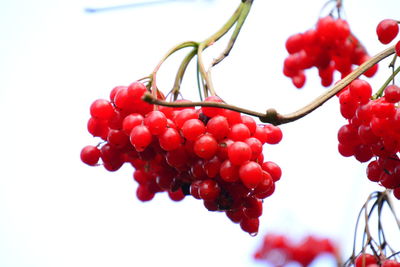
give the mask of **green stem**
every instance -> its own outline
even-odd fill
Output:
[[[202,93],[202,89],[203,91],[205,86],[204,84],[204,81],[201,76],[199,69],[198,59],[197,58],[196,67],[196,72],[197,82],[199,97],[202,102],[203,100]]]
[[[382,96],[384,91],[389,84],[400,71],[400,65],[389,77],[377,92],[373,95],[372,99],[376,99]]]
[[[252,4],[252,2],[245,2],[241,13],[237,21],[237,23],[234,31],[229,41],[227,46],[223,52],[218,58],[214,59],[211,65],[211,67],[213,67],[219,63],[225,58],[228,56],[234,45],[242,27],[250,11]]]
[[[198,45],[198,43],[193,41],[187,41],[177,45],[168,51],[162,58],[153,71],[150,77],[151,79],[151,90],[154,96],[158,95],[157,94],[157,91],[156,76],[161,66],[166,60],[167,58],[177,51],[184,48],[189,47],[197,47]]]
[[[173,87],[172,92],[174,98],[174,102],[177,98],[180,90],[181,83],[183,79],[184,74],[187,68],[187,67],[193,58],[197,53],[197,46],[190,51],[181,63],[177,72],[175,80]]]
[[[226,34],[235,24],[238,20],[241,15],[242,11],[250,2],[250,6],[253,1],[246,1],[241,3],[234,13],[224,25],[215,33],[205,40],[200,43],[198,48],[197,55],[198,59],[199,71],[202,77],[205,82],[204,95],[206,98],[208,95],[208,90],[211,85],[211,82],[209,77],[207,74],[204,64],[202,53],[204,50],[213,44]]]

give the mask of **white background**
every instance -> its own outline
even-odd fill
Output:
[[[188,40],[201,41],[217,30],[233,12],[240,1],[214,0],[175,1],[171,3],[92,14],[85,13],[83,8],[117,5],[136,1],[98,1],[2,0],[0,6],[0,267],[33,266],[37,267],[64,266],[84,267],[91,266],[260,266],[251,257],[266,232],[286,233],[296,238],[312,233],[333,238],[341,245],[345,258],[349,257],[357,213],[368,194],[382,188],[367,181],[365,167],[352,158],[342,158],[337,151],[336,131],[346,122],[340,116],[337,99],[333,99],[317,111],[299,121],[283,126],[284,140],[278,145],[265,147],[265,158],[276,162],[283,168],[283,177],[277,184],[276,192],[264,202],[264,214],[261,219],[260,234],[251,238],[223,214],[207,212],[201,202],[189,197],[180,203],[171,202],[165,194],[159,194],[150,203],[140,203],[135,196],[136,184],[132,178],[132,167],[124,166],[119,172],[109,173],[101,167],[91,168],[80,162],[79,153],[84,145],[97,143],[86,130],[90,103],[97,98],[106,98],[115,85],[126,85],[150,73],[164,53],[177,43]],[[217,92],[230,103],[259,111],[272,107],[283,113],[291,112],[304,105],[323,92],[315,70],[307,71],[308,80],[304,89],[298,91],[282,73],[282,64],[286,54],[283,44],[289,35],[309,29],[315,24],[325,1],[260,1],[254,1],[253,9],[229,58],[215,68],[213,77]],[[345,14],[353,31],[366,46],[371,55],[383,49],[375,35],[375,26],[384,18],[398,19],[399,2],[395,0],[376,1],[368,0],[344,1]],[[171,88],[176,69],[184,54],[178,53],[160,71],[160,88],[166,92]],[[183,96],[195,100],[197,91],[192,65],[183,85]],[[379,75],[370,82],[377,89],[389,74],[386,61],[380,67]],[[222,45],[205,52],[207,61],[216,56]]]

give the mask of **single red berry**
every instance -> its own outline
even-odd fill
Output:
[[[384,92],[385,94],[384,96],[386,101],[392,103],[396,103],[400,101],[400,87],[399,87],[396,85],[389,85],[389,86],[385,88]]]
[[[299,71],[298,74],[294,75],[292,78],[292,82],[295,87],[299,89],[303,87],[306,81],[306,77],[303,71]],[[328,84],[327,86],[329,86]]]
[[[149,130],[146,126],[142,125],[137,125],[139,126],[134,127],[131,132],[130,135],[130,141],[137,151],[144,151],[146,147],[150,144],[152,140],[152,136]]]
[[[98,148],[94,146],[88,145],[89,146],[85,146],[81,151],[80,156],[82,162],[88,165],[93,166],[97,164],[99,160],[100,156],[100,151]]]
[[[303,49],[304,40],[302,32],[291,36],[286,40],[285,47],[289,54],[292,54],[298,52]]]
[[[88,132],[94,136],[99,137],[100,137],[104,140],[106,140],[107,139],[108,131],[109,130],[107,121],[91,117],[88,121],[87,126]]]
[[[230,210],[227,210],[226,213],[227,216],[232,222],[236,223],[240,223],[243,218],[244,214],[242,209],[234,209]]]
[[[368,82],[363,80],[357,79],[353,81],[352,81],[349,86],[349,91],[352,97],[352,98],[357,99],[360,103],[364,103],[368,102],[372,94],[372,89]]]
[[[205,133],[206,128],[203,122],[198,119],[190,119],[186,121],[185,122],[181,129],[183,135],[186,139],[194,141],[195,140],[201,135]]]
[[[270,174],[274,182],[280,180],[282,173],[281,168],[275,163],[271,161],[268,161],[263,163],[262,162],[261,166],[263,170]]]
[[[252,189],[256,188],[263,178],[263,171],[261,167],[258,163],[251,161],[249,161],[240,166],[239,171],[239,176],[242,182],[247,188]]]
[[[272,195],[275,190],[275,185],[273,180],[271,176],[268,172],[263,171],[263,176],[262,180],[257,186],[254,190],[253,193],[254,196],[260,199],[264,199]]]
[[[176,149],[181,145],[183,140],[182,140],[181,136],[177,130],[173,128],[166,128],[158,137],[160,147],[166,151],[171,151]]]
[[[216,177],[219,173],[221,168],[221,164],[222,164],[220,160],[217,156],[215,156],[209,160],[206,160],[203,165],[203,168],[205,172],[208,177],[212,178]]]
[[[364,253],[366,254],[361,254],[357,256],[354,263],[355,267],[365,267],[371,264],[377,264],[377,260],[375,256],[370,254]]]
[[[255,197],[248,197],[244,199],[243,204],[243,212],[246,217],[251,218],[257,218],[261,216],[262,214],[262,200],[259,199]]]
[[[397,22],[395,20],[389,19],[384,19],[377,25],[376,32],[378,36],[379,41],[383,44],[387,44],[391,42],[397,35],[399,31],[399,27]]]
[[[207,123],[207,132],[213,135],[217,140],[221,140],[227,137],[230,132],[230,127],[227,119],[223,116],[217,115],[210,119]]]
[[[176,201],[180,201],[184,199],[185,198],[185,194],[183,192],[181,188],[173,192],[172,191],[168,191],[168,194],[171,200]]]
[[[240,225],[242,230],[248,233],[252,236],[253,236],[257,235],[259,227],[259,219],[257,218],[249,218],[245,217],[241,220]]]
[[[229,160],[226,160],[221,164],[220,168],[219,173],[222,179],[223,180],[227,182],[234,182],[238,180],[239,178],[239,167],[236,165],[232,164]]]
[[[117,148],[124,148],[129,142],[129,136],[122,131],[120,130],[110,130],[108,133],[107,139],[108,143],[116,147]]]
[[[264,126],[264,130],[267,134],[267,136],[266,143],[271,144],[275,144],[279,143],[282,139],[283,134],[280,128],[271,124],[267,124],[265,125]]]
[[[154,197],[155,193],[150,191],[148,187],[145,185],[140,185],[137,187],[136,194],[137,198],[141,201],[144,202],[152,200]]]
[[[91,104],[90,108],[90,112],[91,116],[100,119],[108,120],[110,119],[114,116],[115,112],[113,107],[111,103],[107,100],[101,99],[97,99]]]
[[[244,142],[239,141],[232,143],[228,148],[228,157],[229,159],[233,164],[240,165],[247,161],[251,159],[252,153],[252,151],[249,145]]]
[[[214,137],[212,135],[208,134],[204,134],[197,138],[197,139],[194,144],[194,153],[199,157],[205,159],[209,159],[213,157],[216,153],[218,149],[218,144]]]
[[[151,133],[154,135],[158,135],[162,133],[166,129],[167,125],[167,118],[163,112],[156,110],[150,112],[146,114],[146,116],[144,120],[144,125],[146,125]]]
[[[233,140],[234,141],[243,141],[250,137],[251,136],[250,131],[246,125],[242,123],[237,123],[231,127],[231,132],[230,130],[229,138]]]
[[[219,195],[221,191],[220,187],[216,181],[214,180],[209,179],[202,181],[199,186],[199,197],[206,201],[211,201],[216,199]]]

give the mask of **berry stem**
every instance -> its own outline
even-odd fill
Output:
[[[400,66],[395,69],[394,71],[388,78],[385,82],[380,88],[372,97],[372,99],[376,99],[382,96],[384,91],[389,84],[400,71]]]
[[[209,93],[212,95],[216,95],[212,83],[209,73],[211,73],[206,71],[202,54],[204,50],[213,44],[226,34],[234,25],[238,22],[239,18],[243,18],[241,24],[243,24],[246,18],[252,4],[253,0],[247,0],[242,2],[225,24],[215,33],[205,40],[200,43],[197,51],[198,63],[199,71],[203,80],[205,85],[203,89],[204,93],[204,97],[207,97]],[[233,39],[236,39],[237,36],[232,36]],[[233,47],[234,40],[232,44]],[[239,32],[235,33],[238,34]]]
[[[193,41],[187,41],[177,45],[171,49],[164,55],[155,68],[152,73],[150,77],[151,78],[150,82],[151,86],[150,84],[151,91],[154,97],[157,98],[157,94],[158,88],[157,89],[156,79],[157,73],[159,70],[161,66],[166,60],[167,58],[177,51],[184,48],[189,47],[197,47],[198,45],[198,43]]]
[[[179,94],[181,83],[183,79],[184,74],[187,68],[187,67],[193,58],[197,53],[197,46],[195,46],[187,55],[183,60],[180,65],[176,75],[175,81],[173,87],[171,91],[172,92],[174,101],[176,100]]]
[[[216,65],[222,61],[222,60],[228,56],[234,45],[242,27],[250,11],[252,3],[252,1],[248,1],[244,3],[244,6],[242,11],[237,21],[237,23],[234,31],[229,41],[227,46],[221,55],[213,60],[213,61],[210,68],[214,67]]]

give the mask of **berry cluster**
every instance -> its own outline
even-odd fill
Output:
[[[371,99],[372,89],[368,82],[363,80],[357,79],[339,93],[340,110],[343,117],[347,119],[348,123],[340,128],[338,132],[338,139],[339,143],[338,147],[340,154],[346,157],[354,156],[359,162],[367,162],[374,158],[369,164],[367,168],[367,176],[369,180],[380,183],[383,186],[390,189],[394,189],[394,194],[396,198],[400,199],[400,161],[398,155],[400,148],[400,110],[396,105],[400,100],[400,88],[395,85],[390,85],[384,89],[384,96],[376,99]]]
[[[315,29],[310,29],[303,33],[298,33],[293,35],[288,38],[285,45],[289,55],[284,62],[283,72],[285,76],[289,77],[297,88],[301,88],[305,85],[306,77],[304,71],[315,66],[318,70],[322,85],[328,87],[333,83],[335,70],[341,73],[342,78],[349,74],[352,70],[353,65],[360,65],[370,58],[364,48],[356,37],[351,32],[347,21],[340,19],[335,19],[331,16],[327,16],[319,19]],[[378,66],[376,65],[363,74],[368,77],[372,77],[376,73]]]
[[[393,259],[389,259],[385,258],[381,259],[380,258],[368,253],[361,253],[355,258],[354,262],[354,266],[357,267],[400,267],[400,262],[397,261]]]
[[[337,258],[338,258],[338,251],[337,249],[331,240],[324,238],[320,238],[310,235],[304,238],[299,242],[297,243],[290,240],[284,235],[269,234],[264,237],[262,245],[254,255],[254,259],[262,261],[266,261],[273,266],[284,266],[290,263],[295,262],[302,266],[309,266],[316,258],[322,254],[330,254]]]
[[[188,108],[156,107],[143,101],[142,96],[147,90],[143,83],[135,82],[128,87],[117,87],[112,90],[109,100],[95,100],[90,108],[91,117],[88,123],[88,131],[94,136],[101,137],[105,142],[98,146],[85,146],[81,153],[81,160],[88,165],[98,165],[99,158],[107,170],[116,171],[125,163],[131,163],[135,170],[133,176],[139,185],[136,192],[139,200],[150,201],[156,193],[166,191],[172,200],[178,201],[189,195],[202,200],[209,211],[223,211],[234,223],[239,223],[242,229],[251,234],[257,234],[259,225],[259,218],[262,213],[262,200],[275,192],[275,182],[281,178],[281,168],[272,161],[264,161],[263,144],[277,144],[282,139],[282,131],[277,127],[269,124],[260,126],[252,118],[233,111],[217,108],[204,107],[197,109],[193,107]],[[207,101],[222,102],[217,96],[210,96]]]

